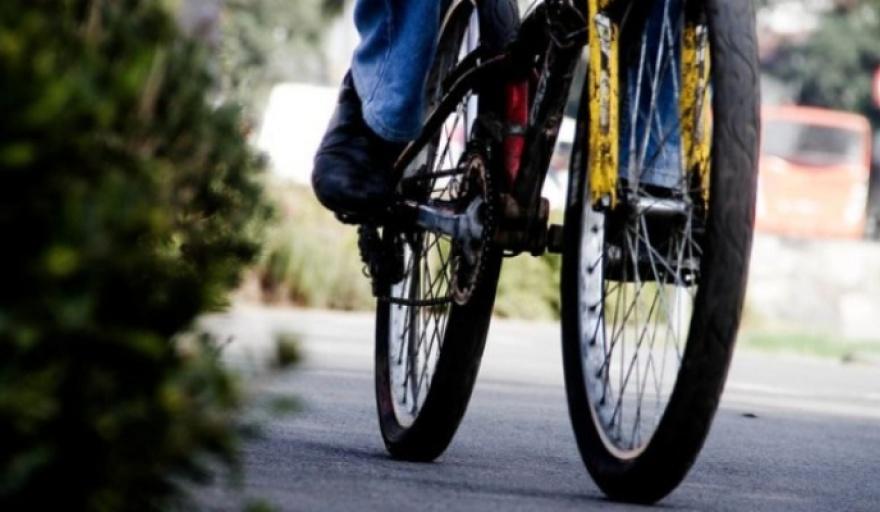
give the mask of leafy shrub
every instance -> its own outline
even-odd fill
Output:
[[[505,260],[498,286],[494,314],[500,317],[530,320],[557,320],[561,315],[560,288],[561,259],[559,255],[545,254],[538,258],[528,255],[521,255],[512,259]]]
[[[260,163],[243,141],[240,118],[232,108],[208,104],[214,81],[199,46],[180,38],[162,3],[153,1],[62,0],[58,1],[4,0],[0,7],[0,230],[3,234],[0,295],[0,510],[40,510],[55,502],[70,510],[166,510],[183,478],[204,478],[213,459],[233,462],[236,439],[234,414],[239,399],[233,379],[220,368],[209,340],[189,335],[182,346],[176,334],[187,329],[197,314],[221,306],[227,290],[236,285],[241,267],[256,257],[260,221],[266,211],[256,175]]]
[[[363,266],[358,253],[356,231],[349,226],[342,225],[318,203],[310,189],[296,185],[287,186],[277,185],[272,187],[281,211],[269,231],[268,241],[258,266],[258,273],[265,301],[284,302],[304,307],[350,310],[368,310],[375,306],[369,281],[363,274]]]

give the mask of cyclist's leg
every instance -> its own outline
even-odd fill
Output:
[[[361,37],[361,42],[355,52],[352,64],[352,73],[355,85],[363,104],[364,117],[370,127],[383,138],[390,141],[403,142],[414,139],[422,123],[425,80],[434,54],[439,26],[440,0],[358,0],[355,10],[355,22]]]
[[[387,204],[392,188],[388,178],[390,168],[403,143],[415,138],[422,123],[425,79],[433,57],[439,28],[440,0],[358,0],[355,9],[355,23],[362,39],[354,54],[351,71],[344,81],[336,111],[316,156],[312,180],[317,197],[324,205],[338,213],[371,215]]]

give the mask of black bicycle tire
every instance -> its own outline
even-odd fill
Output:
[[[394,409],[388,356],[389,328],[391,304],[380,302],[377,307],[376,326],[375,375],[376,400],[381,434],[387,450],[394,458],[411,461],[432,461],[441,455],[451,442],[464,415],[475,384],[488,332],[502,260],[501,252],[489,247],[479,283],[466,305],[452,305],[442,346],[430,388],[420,411],[411,425],[405,427],[399,422]],[[483,39],[496,42],[514,32],[507,24],[519,19],[514,10],[510,17],[510,9],[517,7],[509,0],[494,0],[480,3],[480,29]],[[450,39],[460,40],[461,23],[466,23],[471,11],[464,9],[459,15],[463,20],[447,19],[441,39],[439,52],[450,51],[443,44]],[[450,48],[457,47],[456,41],[452,41]],[[444,55],[438,55],[438,62]]]
[[[707,0],[705,4],[708,17],[713,70],[713,101],[714,117],[711,195],[724,201],[713,200],[709,213],[701,280],[684,357],[668,406],[648,446],[634,459],[619,459],[608,450],[600,437],[584,384],[580,350],[578,266],[586,181],[586,173],[575,171],[587,168],[585,143],[588,139],[588,129],[583,109],[578,126],[577,144],[573,153],[569,197],[565,221],[565,247],[561,280],[564,370],[570,417],[581,456],[592,478],[608,497],[615,500],[648,504],[662,499],[678,486],[694,463],[708,434],[722,394],[733,351],[744,299],[752,239],[757,181],[757,150],[759,142],[759,81],[753,4],[747,1]]]

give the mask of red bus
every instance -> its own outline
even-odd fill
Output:
[[[763,132],[759,179],[757,213],[757,228],[761,231],[794,237],[845,238],[861,238],[866,235],[868,194],[871,172],[871,127],[869,121],[861,115],[823,109],[795,106],[767,107],[763,110]]]

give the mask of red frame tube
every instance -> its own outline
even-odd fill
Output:
[[[529,89],[528,80],[506,84],[505,88],[506,102],[506,131],[504,141],[504,153],[505,169],[510,185],[515,183],[519,173],[523,154],[525,147],[525,134],[528,121]]]

